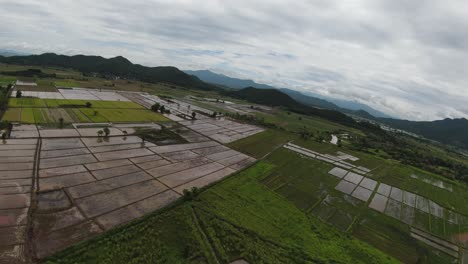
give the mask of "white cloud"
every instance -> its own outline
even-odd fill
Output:
[[[184,69],[208,69],[281,87],[288,87],[361,102],[396,116],[409,119],[428,120],[450,117],[467,117],[468,88],[468,18],[464,12],[468,7],[468,2],[459,0],[447,1],[434,0],[420,1],[390,0],[312,1],[261,0],[216,1],[212,0],[196,1],[178,0],[128,1],[119,0],[109,1],[26,0],[22,1],[1,0],[0,48],[13,49],[34,53],[51,52],[70,54],[84,53],[108,57],[122,55],[134,62],[152,66],[171,65]]]

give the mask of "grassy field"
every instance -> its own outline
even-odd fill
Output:
[[[406,263],[449,263],[453,261],[451,257],[435,250],[411,238],[408,225],[402,222],[367,208],[367,204],[352,197],[339,192],[334,189],[339,180],[326,173],[334,166],[329,164],[308,158],[302,158],[298,155],[285,149],[278,149],[266,160],[276,165],[275,170],[262,181],[266,186],[287,199],[303,211],[345,232],[350,233],[400,260]],[[431,218],[427,213],[424,221],[431,222],[431,232],[441,237],[447,238],[454,234],[446,230],[448,222]]]
[[[55,86],[60,87],[79,87],[79,83],[73,80],[62,80],[60,81],[55,81]]]
[[[36,123],[40,124],[45,123],[58,123],[60,118],[63,118],[65,123],[80,122],[164,122],[169,120],[160,114],[144,109],[110,109],[106,108],[102,109],[78,108],[32,108],[24,107],[22,108],[11,108],[6,111],[2,119],[7,121],[27,123],[29,124]]]
[[[269,129],[265,131],[243,139],[235,141],[235,142],[228,144],[229,147],[240,151],[251,156],[256,158],[260,158],[272,151],[277,147],[286,143],[296,137],[288,133],[282,131]]]
[[[5,76],[1,76],[0,74],[0,86],[5,86],[9,84],[14,84],[16,81],[16,77]]]
[[[94,101],[78,100],[56,99],[22,98],[10,98],[9,103],[9,108],[4,115],[2,120],[26,123],[36,123],[40,124],[49,123],[58,123],[60,118],[63,118],[65,123],[80,122],[163,122],[169,120],[160,114],[147,110],[143,107],[133,102],[119,101]],[[91,103],[90,108],[86,107],[87,102]]]
[[[105,108],[114,109],[144,109],[144,107],[140,105],[133,102],[127,101],[95,101],[83,100],[61,99],[51,99],[29,98],[10,98],[8,105],[10,107],[37,107],[60,108],[77,108],[86,107],[87,102],[91,103],[90,108],[95,109]]]
[[[256,113],[257,116],[263,118],[267,122],[276,124],[281,127],[287,130],[292,131],[298,131],[304,128],[304,127],[308,130],[317,132],[343,130],[349,131],[360,135],[364,135],[361,131],[351,128],[335,123],[316,117],[302,115],[282,110],[277,110],[272,113]]]
[[[46,263],[168,263],[227,263],[236,259],[242,258],[252,263],[392,263],[396,261],[367,245],[342,233],[314,218],[309,217],[286,200],[264,186],[260,181],[276,169],[275,165],[265,162],[261,162],[205,191],[192,201],[181,202],[170,210],[166,210],[110,232],[91,241],[82,243],[66,250],[46,260]]]

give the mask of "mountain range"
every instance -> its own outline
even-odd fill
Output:
[[[458,147],[468,149],[468,120],[464,119],[449,119],[430,121],[413,121],[396,119],[389,116],[364,104],[350,101],[328,98],[308,92],[301,92],[285,88],[277,88],[264,84],[260,84],[250,80],[238,79],[215,73],[208,70],[201,70],[197,71],[184,71],[187,73],[196,76],[203,81],[234,89],[240,89],[246,87],[271,90],[275,89],[282,92],[298,102],[305,105],[320,108],[339,111],[345,113],[361,117],[399,129],[417,134],[427,138]],[[284,99],[281,95],[276,99],[279,101]],[[248,94],[252,94],[251,90]]]
[[[17,56],[0,56],[0,62],[12,64],[39,66],[51,66],[75,69],[84,73],[95,73],[108,76],[118,76],[127,79],[133,79],[153,83],[169,83],[181,86],[204,90],[221,90],[215,85],[209,84],[202,81],[196,77],[185,73],[174,67],[168,66],[152,67],[148,67],[132,63],[126,58],[119,56],[107,59],[100,56],[95,56],[77,55],[73,56],[59,55],[52,53],[46,53],[39,55]]]
[[[280,106],[283,99],[286,107],[291,108],[299,112],[316,115],[339,122],[349,122],[348,118],[339,112],[367,118],[377,122],[387,124],[395,128],[418,134],[430,139],[462,148],[468,149],[468,119],[449,119],[420,122],[379,117],[376,113],[371,113],[359,106],[357,111],[349,108],[349,101],[347,108],[330,101],[320,98],[306,95],[297,91],[286,89],[275,89],[271,86],[258,84],[249,80],[241,80],[220,75],[205,71],[197,77],[193,71],[184,72],[174,67],[169,66],[163,67],[148,67],[132,63],[124,57],[105,58],[98,56],[77,55],[73,56],[59,55],[52,53],[46,53],[39,55],[17,56],[0,56],[0,63],[37,66],[51,66],[75,69],[84,73],[97,74],[108,76],[116,76],[126,79],[131,79],[154,83],[167,83],[183,87],[187,89],[213,90],[226,93],[225,87],[230,87],[238,91],[242,88],[251,86],[248,90],[230,95],[240,97],[249,97],[253,100],[267,100],[261,97],[266,95],[252,89],[256,88],[265,89],[272,95],[277,98],[276,103]],[[299,105],[292,105],[290,99],[285,99],[284,95],[293,100],[299,102]]]
[[[364,104],[352,101],[342,100],[326,97],[307,91],[298,91],[286,88],[278,88],[268,85],[259,83],[249,80],[234,78],[207,70],[198,70],[194,71],[190,70],[184,70],[184,72],[193,75],[206,82],[234,89],[241,89],[247,87],[252,87],[262,89],[278,89],[292,97],[294,99],[304,104],[311,105],[322,108],[336,110],[344,112],[348,110],[355,111],[363,110],[375,117],[380,117],[391,118],[391,116],[374,109]]]

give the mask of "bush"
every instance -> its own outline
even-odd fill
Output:
[[[107,127],[106,126],[103,130],[104,133],[106,137],[109,136],[110,133],[110,129]]]

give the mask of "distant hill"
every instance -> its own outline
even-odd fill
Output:
[[[340,110],[340,107],[328,101],[318,98],[305,95],[301,92],[285,88],[278,89],[288,95],[295,100],[306,105],[318,107],[326,109],[339,110]]]
[[[214,73],[208,70],[201,70],[193,71],[185,70],[186,73],[193,75],[206,82],[223,86],[235,89],[241,89],[245,87],[252,87],[262,89],[278,89],[292,97],[294,99],[304,104],[311,106],[340,111],[359,115],[359,113],[354,113],[354,111],[363,110],[376,117],[384,117],[388,118],[391,117],[366,105],[355,102],[322,97],[318,95],[308,92],[301,92],[286,88],[278,88],[268,85],[257,83],[251,80],[249,80],[234,78],[221,74]],[[346,111],[351,109],[353,112]]]
[[[122,78],[131,79],[154,83],[162,82],[169,83],[185,87],[206,90],[220,90],[217,86],[205,83],[196,77],[185,73],[174,67],[148,67],[132,63],[125,58],[120,56],[108,59],[98,56],[75,55],[75,56],[58,55],[53,53],[46,53],[40,55],[18,56],[0,56],[0,62],[11,64],[46,66],[51,66],[69,68],[75,69],[84,73],[97,73],[103,75],[107,75],[118,76]]]
[[[13,56],[21,56],[28,55],[28,54],[21,52],[16,51],[7,49],[0,49],[0,56],[6,56],[4,57]]]
[[[228,91],[224,92],[226,95],[256,103],[271,106],[282,107],[292,112],[308,115],[313,115],[339,123],[352,126],[356,125],[356,122],[350,117],[340,112],[332,110],[310,107],[298,102],[286,94],[276,89],[260,89],[252,87],[248,87],[240,90]]]
[[[198,70],[194,71],[188,70],[183,70],[188,74],[193,75],[206,82],[223,86],[235,89],[241,89],[247,87],[251,87],[263,89],[276,89],[273,87],[268,85],[262,84],[257,83],[251,80],[247,80],[234,78],[221,74],[214,73],[208,70]]]
[[[433,121],[413,121],[393,119],[380,118],[377,120],[394,128],[400,129],[420,135],[426,138],[438,141],[442,143],[466,149],[468,149],[468,120],[464,118],[458,119],[448,119]]]

